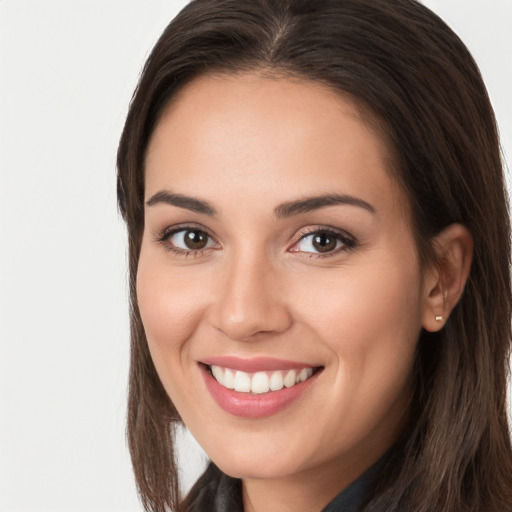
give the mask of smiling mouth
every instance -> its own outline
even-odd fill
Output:
[[[265,371],[260,371],[253,373],[248,373],[243,371],[230,369],[215,365],[208,365],[211,374],[220,385],[228,389],[243,393],[258,394],[270,393],[286,388],[291,388],[298,384],[307,380],[323,368],[320,367],[315,368],[307,367],[287,370]]]

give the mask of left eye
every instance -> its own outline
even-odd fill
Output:
[[[328,231],[322,231],[320,230],[304,236],[292,247],[292,252],[296,252],[319,253],[323,254],[333,252],[344,247],[350,245],[350,242],[339,234]]]
[[[207,233],[201,230],[187,228],[189,229],[183,229],[175,232],[167,239],[175,248],[186,251],[197,251],[215,246],[215,243]]]

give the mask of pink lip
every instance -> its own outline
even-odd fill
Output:
[[[273,391],[262,394],[257,394],[243,393],[228,389],[218,383],[206,366],[200,364],[201,372],[205,381],[206,386],[216,403],[225,411],[235,416],[246,418],[264,418],[276,414],[289,406],[306,392],[314,383],[320,372],[314,374],[308,379],[289,388],[284,388],[278,391]],[[296,363],[290,368],[300,368],[305,366]],[[268,369],[268,365],[264,368]]]
[[[212,366],[212,365],[243,371],[247,373],[254,373],[260,371],[269,371],[286,370],[308,368],[314,368],[314,365],[293,361],[264,357],[246,359],[233,356],[218,356],[202,360],[200,361],[206,365]]]

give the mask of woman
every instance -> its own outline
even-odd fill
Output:
[[[138,487],[146,510],[289,511],[512,511],[512,457],[505,401],[510,332],[509,226],[497,132],[490,103],[476,65],[460,40],[438,17],[414,0],[197,0],[189,4],[167,28],[147,61],[131,105],[118,153],[118,202],[129,229],[132,332],[128,435]],[[183,421],[213,461],[186,498],[180,504],[173,431]]]

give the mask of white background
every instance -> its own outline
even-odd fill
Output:
[[[181,0],[0,0],[0,512],[140,511],[124,439],[125,400],[128,362],[128,324],[126,258],[124,229],[115,206],[115,152],[128,104],[145,57],[165,26],[185,3]],[[430,0],[425,2],[455,29],[473,52],[487,83],[501,130],[503,147],[511,164],[512,150],[512,0]],[[203,462],[200,457],[191,455],[186,444],[187,486]]]

